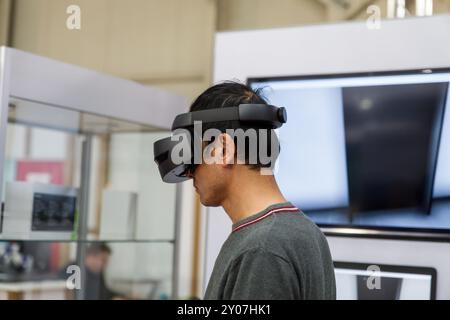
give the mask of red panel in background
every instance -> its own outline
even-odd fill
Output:
[[[16,181],[36,182],[47,183],[57,185],[64,185],[64,162],[62,161],[29,160],[20,160],[16,162]],[[50,243],[46,250],[49,250],[49,265],[50,271],[57,272],[61,266],[61,245],[58,243]]]
[[[21,160],[17,161],[16,174],[16,180],[19,181],[38,182],[49,183],[57,185],[64,185],[64,161],[53,161]]]
[[[58,271],[61,267],[61,259],[60,250],[61,248],[60,243],[51,243],[50,246],[50,262],[49,260],[50,269],[53,271]]]

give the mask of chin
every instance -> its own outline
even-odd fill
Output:
[[[215,205],[211,202],[207,200],[202,200],[202,198],[200,198],[200,202],[203,203],[201,204],[207,207],[212,207],[217,206]]]
[[[215,199],[205,198],[200,195],[200,201],[202,204],[203,205],[209,207],[216,207],[221,205],[220,201],[218,201]]]

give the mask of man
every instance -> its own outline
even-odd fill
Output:
[[[86,278],[84,283],[85,287],[85,294],[84,298],[87,300],[108,300],[120,298],[120,295],[111,290],[107,285],[104,278],[104,272],[108,266],[111,250],[107,244],[101,242],[91,244],[87,247],[84,260]],[[67,278],[66,267],[61,272],[62,277]]]
[[[255,164],[248,164],[249,155],[244,155],[244,165],[235,160],[242,155],[237,153],[235,139],[226,133],[226,129],[261,129],[242,124],[236,121],[223,121],[211,124],[203,125],[202,131],[212,128],[219,129],[222,133],[208,146],[212,148],[211,156],[222,161],[198,164],[190,174],[203,206],[222,206],[233,223],[232,231],[222,248],[216,261],[205,295],[205,299],[335,299],[335,280],[332,260],[326,239],[318,227],[299,210],[284,198],[278,186],[273,174],[262,174],[263,167],[273,167],[273,163],[265,164],[258,160]],[[234,82],[226,82],[212,87],[201,94],[192,104],[190,112],[216,108],[224,108],[247,104],[268,104],[259,93],[242,84]],[[270,144],[271,134],[264,142]],[[275,151],[268,145],[268,150]],[[245,150],[251,150],[247,145]]]

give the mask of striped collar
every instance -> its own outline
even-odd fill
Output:
[[[232,228],[232,232],[235,232],[260,221],[270,216],[275,213],[282,212],[300,212],[300,210],[289,202],[284,202],[286,203],[281,203],[272,205],[260,212],[251,216],[241,220],[235,223]]]

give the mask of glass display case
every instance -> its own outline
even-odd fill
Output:
[[[0,236],[0,298],[40,298],[110,299],[115,298],[162,299],[176,297],[178,201],[179,191],[176,185],[163,184],[153,160],[153,141],[167,135],[174,115],[185,111],[186,103],[183,98],[164,91],[16,50],[2,47],[0,51],[0,167],[3,171],[0,182],[1,205]]]

